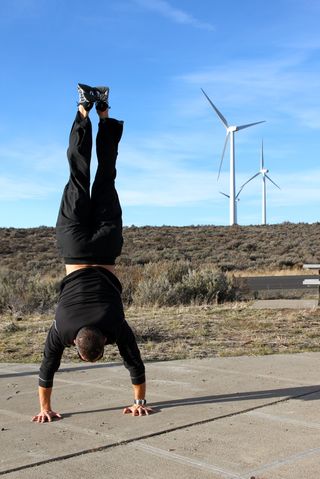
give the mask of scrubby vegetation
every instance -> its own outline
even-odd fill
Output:
[[[176,265],[172,261],[163,263],[151,263],[147,265],[119,267],[118,274],[123,285],[123,299],[126,306],[132,305],[141,306],[164,306],[217,303],[234,299],[236,294],[236,288],[233,283],[233,279],[224,273],[215,270],[207,266],[202,268],[192,268],[189,262],[181,262]],[[28,314],[42,314],[53,313],[58,297],[60,281],[50,278],[47,273],[42,276],[39,272],[33,274],[0,268],[0,314],[9,313],[17,317]]]
[[[299,270],[303,263],[320,263],[320,224],[285,224],[271,226],[221,227],[208,226],[198,227],[131,227],[124,230],[125,246],[116,271],[123,285],[123,297],[127,310],[127,318],[135,331],[144,358],[149,360],[247,354],[268,354],[276,352],[319,351],[318,342],[319,319],[317,310],[305,312],[255,311],[243,303],[228,301],[240,298],[238,275],[259,272]],[[41,227],[29,229],[0,228],[0,361],[37,361],[41,359],[44,340],[52,320],[59,291],[59,284],[64,275],[64,265],[56,249],[54,228]],[[119,359],[116,348],[107,349],[105,361]],[[66,350],[65,360],[75,360],[72,350]]]
[[[125,245],[120,261],[120,265],[142,265],[166,261],[188,261],[194,265],[209,263],[221,271],[248,271],[299,268],[306,262],[319,262],[320,240],[320,223],[308,224],[302,223],[296,224],[286,223],[276,225],[258,226],[235,226],[231,227],[213,226],[161,227],[130,227],[124,228]],[[41,227],[28,229],[0,228],[0,244],[1,266],[11,269],[20,268],[24,271],[46,271],[54,275],[61,274],[62,264],[56,249],[54,228]]]
[[[298,269],[306,262],[319,262],[320,238],[320,223],[312,224],[285,224],[266,226],[224,227],[206,226],[192,227],[129,227],[124,229],[125,245],[118,267],[118,273],[124,286],[124,301],[126,305],[147,306],[170,306],[194,304],[218,303],[235,299],[238,293],[235,280],[231,274],[242,272]],[[54,228],[41,227],[26,229],[0,228],[0,309],[2,313],[8,310],[15,314],[48,313],[52,312],[56,302],[60,281],[64,275],[64,265],[56,249]]]

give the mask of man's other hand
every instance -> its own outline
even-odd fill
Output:
[[[150,407],[145,406],[141,405],[137,405],[135,404],[131,406],[129,406],[123,409],[123,414],[130,414],[133,416],[141,416],[148,415],[155,411]]]
[[[55,418],[61,419],[62,417],[60,414],[51,410],[43,410],[37,415],[32,418],[32,421],[35,422],[41,423],[50,422]]]

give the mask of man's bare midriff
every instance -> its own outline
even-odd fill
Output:
[[[95,267],[97,266],[102,267],[108,270],[114,274],[115,274],[115,265],[94,264],[93,264],[66,264],[65,266],[67,275],[75,271],[86,268]]]

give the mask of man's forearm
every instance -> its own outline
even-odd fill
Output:
[[[48,388],[46,388],[39,386],[39,398],[41,411],[50,411],[51,409],[51,401],[52,387]]]
[[[41,409],[39,414],[33,416],[32,421],[39,423],[51,422],[55,419],[61,419],[62,416],[59,413],[52,411],[51,404],[51,398],[52,388],[45,388],[39,385],[39,395],[40,407]]]
[[[145,399],[146,391],[146,382],[143,383],[138,385],[133,385],[134,395],[134,399]]]

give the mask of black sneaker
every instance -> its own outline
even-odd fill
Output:
[[[108,103],[109,89],[110,88],[103,86],[99,86],[101,87],[95,87],[96,91],[97,90],[99,98],[96,102],[96,110],[103,112],[104,111],[110,108]]]
[[[91,87],[87,85],[78,83],[78,87],[79,99],[78,106],[82,105],[86,111],[90,111],[90,110],[93,106],[94,103],[100,99],[100,93],[99,93],[97,88]]]

